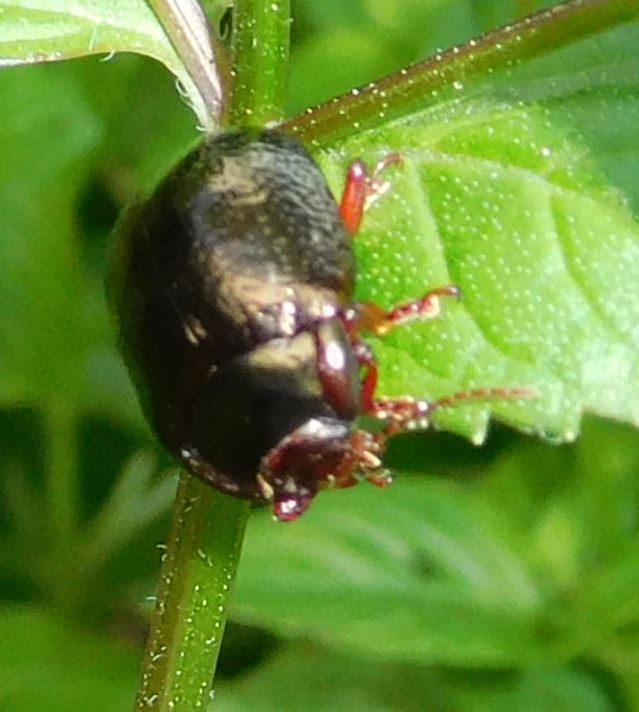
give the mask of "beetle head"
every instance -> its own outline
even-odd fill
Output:
[[[285,438],[263,458],[260,474],[256,477],[263,497],[272,503],[274,516],[281,521],[291,521],[297,519],[310,505],[320,488],[342,488],[352,486],[363,478],[369,478],[377,484],[385,483],[387,476],[381,464],[384,442],[382,436],[353,428],[350,423],[330,418],[313,418]]]

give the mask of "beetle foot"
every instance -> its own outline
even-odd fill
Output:
[[[264,500],[271,503],[274,518],[280,521],[293,521],[300,517],[309,507],[317,493],[317,488],[302,483],[296,478],[292,476],[284,478],[270,478],[259,472],[256,478],[258,486]]]
[[[373,472],[367,474],[366,477],[367,481],[373,485],[380,488],[385,488],[389,486],[393,483],[395,478],[391,472],[387,470],[383,469],[378,472],[373,473]]]
[[[285,486],[279,491],[275,493],[272,506],[274,517],[278,520],[284,522],[293,521],[300,517],[308,508],[312,502],[317,492],[305,486],[300,486],[291,479],[286,482],[294,485],[288,488]]]

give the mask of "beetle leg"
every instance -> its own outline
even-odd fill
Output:
[[[373,408],[375,392],[378,380],[378,368],[374,354],[370,346],[359,337],[359,332],[365,330],[382,336],[395,326],[415,318],[430,319],[440,315],[440,297],[447,296],[460,297],[460,289],[454,285],[445,285],[429,292],[419,299],[410,301],[386,311],[371,302],[361,302],[345,309],[341,315],[341,319],[350,337],[356,359],[365,372],[362,381],[362,390],[361,403],[363,412],[369,412]]]
[[[399,153],[392,152],[379,161],[371,171],[362,159],[356,159],[350,163],[340,204],[340,214],[348,231],[353,235],[358,232],[364,212],[374,201],[388,190],[389,182],[379,180],[380,173],[389,165],[402,162]]]
[[[427,428],[431,423],[434,412],[443,408],[459,405],[468,402],[496,399],[510,399],[534,397],[537,393],[531,388],[480,388],[460,392],[431,401],[409,397],[397,398],[382,397],[374,400],[371,408],[366,414],[371,415],[381,420],[387,421],[383,432],[387,436],[412,429]]]
[[[361,407],[363,412],[368,412],[374,407],[374,397],[377,386],[378,378],[378,368],[377,361],[370,345],[353,335],[351,338],[355,357],[359,365],[363,367],[364,373],[361,384]]]
[[[450,284],[432,290],[421,297],[396,306],[386,311],[382,309],[377,305],[371,302],[359,302],[355,308],[358,329],[366,330],[377,335],[383,335],[387,333],[393,328],[398,325],[414,319],[433,319],[440,315],[441,307],[440,298],[444,296],[461,297],[461,290],[455,285]]]
[[[264,499],[271,502],[275,517],[281,521],[294,521],[309,507],[321,486],[347,487],[358,482],[352,475],[360,454],[350,441],[355,437],[347,425],[321,419],[312,419],[281,440],[262,460],[257,482]],[[364,432],[360,437],[370,441],[371,437]]]

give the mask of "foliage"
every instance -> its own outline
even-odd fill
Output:
[[[636,601],[639,566],[639,435],[627,426],[589,419],[577,443],[558,448],[497,427],[482,451],[446,435],[404,437],[392,446],[389,458],[401,478],[388,492],[365,487],[323,495],[299,524],[278,528],[262,512],[253,516],[244,550],[234,617],[223,656],[215,709],[495,710],[631,710],[639,707],[639,607]],[[111,227],[122,204],[149,187],[197,138],[191,111],[176,95],[173,78],[150,60],[119,55],[1,71],[0,220],[0,461],[3,495],[0,511],[0,630],[5,639],[0,706],[23,712],[39,709],[125,709],[132,700],[144,622],[155,578],[175,477],[142,421],[114,346],[102,288]],[[424,112],[376,132],[334,141],[320,158],[336,191],[347,159],[358,152],[372,160],[390,148],[403,151],[404,166],[387,172],[394,187],[370,210],[359,246],[360,294],[389,304],[439,282],[458,281],[465,290],[462,304],[447,304],[439,321],[413,325],[376,344],[387,392],[447,393],[469,385],[538,385],[544,392],[535,402],[497,407],[504,419],[558,436],[576,432],[582,407],[625,420],[637,420],[637,268],[639,57],[623,48],[637,47],[637,25],[628,24],[528,62],[436,96]],[[311,0],[296,3],[289,109],[293,112],[514,17],[528,2]],[[0,52],[9,59],[35,52],[45,31],[51,52],[62,46],[54,28],[85,49],[93,29],[46,17],[38,3],[0,0]],[[482,434],[488,411],[477,406],[441,419],[459,433]],[[96,51],[136,49],[107,17],[97,37]],[[152,38],[167,65],[172,51],[155,26],[137,19],[130,27]],[[13,21],[24,7],[38,20],[27,26]]]

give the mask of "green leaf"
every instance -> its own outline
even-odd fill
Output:
[[[111,0],[107,2],[99,0],[0,0],[0,66],[56,60],[93,54],[117,52],[136,52],[156,58],[172,69],[178,69],[179,62],[169,42],[151,10],[144,0]]]
[[[287,646],[255,671],[229,683],[220,683],[210,712],[244,712],[248,710],[263,712],[296,712],[307,709],[317,712],[329,712],[333,710],[351,710],[359,712],[384,712],[392,710],[414,712],[429,708],[422,706],[429,700],[441,696],[441,681],[428,669],[387,665],[376,665],[310,644],[299,643]]]
[[[0,648],[0,665],[3,681],[0,691],[0,708],[23,712],[41,712],[44,708],[50,712],[68,712],[72,710],[99,710],[103,712],[119,712],[130,709],[138,666],[138,656],[130,647],[100,639],[67,622],[57,619],[44,611],[26,607],[5,607],[0,610],[0,635],[6,643]]]
[[[236,597],[237,614],[244,620],[266,624],[283,633],[308,636],[357,654],[376,659],[449,662],[458,665],[517,665],[540,658],[543,648],[535,627],[544,602],[536,583],[508,543],[498,514],[479,511],[468,492],[424,480],[403,480],[381,493],[371,487],[323,495],[305,517],[296,524],[293,538],[289,527],[275,527],[269,517],[256,517],[250,522]]]
[[[78,556],[83,577],[88,578],[90,573],[98,569],[137,534],[160,516],[168,512],[175,497],[176,483],[174,478],[165,476],[157,482],[151,482],[157,468],[156,459],[146,452],[139,452],[127,462],[98,513],[82,534],[83,545]]]
[[[24,0],[0,0],[0,67],[60,60],[94,54],[111,54],[123,52],[133,52],[149,56],[163,63],[179,80],[201,121],[207,122],[207,112],[189,74],[158,20],[145,0]]]
[[[400,152],[404,165],[384,171],[392,188],[369,210],[356,243],[360,276],[357,295],[387,307],[420,296],[433,287],[453,282],[462,288],[462,304],[447,303],[439,320],[402,326],[374,345],[382,367],[381,390],[384,394],[435,397],[477,387],[533,387],[539,396],[522,402],[505,401],[465,407],[439,415],[438,424],[482,441],[489,412],[521,428],[566,441],[575,437],[584,410],[639,424],[639,153],[639,2],[605,2],[570,3],[527,24],[500,32],[322,107],[288,125],[320,148],[319,159],[338,194],[348,162],[359,155],[372,163],[392,151]],[[345,138],[349,130],[371,127]]]
[[[561,668],[541,667],[482,685],[452,685],[451,696],[454,700],[453,709],[465,712],[482,712],[488,708],[493,712],[530,712],[530,710],[553,710],[553,712],[613,712],[617,707],[610,696],[606,696],[604,685],[593,675],[567,667]]]
[[[106,414],[146,432],[127,373],[115,348],[116,336],[108,314],[104,291],[104,264],[89,262],[89,251],[107,242],[90,223],[82,234],[78,218],[91,186],[98,180],[106,189],[124,184],[130,196],[176,157],[190,137],[186,109],[175,100],[168,75],[152,62],[117,62],[113,68],[81,61],[58,66],[21,67],[0,71],[0,93],[3,98],[3,124],[0,128],[0,208],[4,217],[0,237],[0,260],[5,278],[0,285],[0,302],[6,306],[0,314],[0,401],[3,405],[32,404],[52,396],[76,400],[84,412]],[[143,134],[137,115],[129,110],[136,91],[143,96],[138,103],[160,112],[163,102],[174,101],[174,111],[165,110],[163,126],[170,130],[160,139],[153,129]],[[103,110],[87,87],[87,74],[111,97],[113,105]],[[121,92],[103,77],[116,77],[128,87]]]
[[[635,639],[639,618],[636,591],[639,584],[639,541],[637,535],[639,440],[636,429],[600,421],[587,421],[585,437],[573,446],[553,449],[540,442],[525,442],[500,457],[479,484],[474,472],[466,484],[404,476],[383,492],[362,485],[349,491],[323,493],[308,513],[293,527],[274,527],[268,517],[255,517],[250,523],[238,582],[236,615],[243,620],[268,627],[286,636],[303,636],[348,653],[377,661],[425,662],[458,666],[530,669],[559,660],[587,660],[596,664]]]
[[[511,523],[509,539],[520,549],[545,583],[545,588],[554,591],[546,615],[550,627],[563,641],[562,647],[574,655],[591,655],[596,659],[610,647],[621,644],[627,634],[639,625],[639,609],[636,593],[639,582],[639,539],[637,535],[636,516],[639,486],[635,473],[639,467],[639,437],[635,429],[601,421],[587,421],[584,434],[578,445],[567,448],[549,450],[539,443],[527,443],[502,459],[482,487],[484,501],[492,510],[506,510]]]
[[[101,285],[88,279],[78,253],[75,213],[80,184],[87,171],[92,150],[100,138],[103,127],[74,84],[61,75],[51,82],[50,67],[37,70],[11,69],[0,74],[4,111],[0,135],[0,210],[3,216],[0,254],[3,276],[0,286],[0,302],[3,306],[0,316],[0,402],[23,403],[53,395],[79,399],[84,383],[89,347],[106,339],[108,329]],[[34,96],[38,104],[38,112],[33,111]]]
[[[257,670],[218,688],[211,710],[222,712],[242,712],[249,709],[264,712],[295,712],[308,708],[316,712],[330,712],[335,709],[362,712],[422,712],[426,710],[454,710],[458,712],[481,712],[487,709],[496,712],[529,712],[533,710],[547,709],[556,712],[611,712],[614,708],[597,682],[585,673],[567,668],[544,667],[519,674],[506,673],[491,675],[484,679],[475,674],[408,665],[376,664],[330,651],[307,643],[299,643],[286,646]]]
[[[192,114],[187,106],[177,99],[173,79],[158,63],[139,57],[130,55],[109,63],[97,63],[89,58],[73,63],[74,80],[84,88],[84,93],[103,121],[107,122],[109,127],[99,148],[98,164],[101,178],[122,207],[136,197],[149,193],[179,160],[183,157],[190,146],[201,140],[201,135],[194,131]],[[161,115],[162,121],[148,120]],[[96,93],[95,86],[100,86],[100,92]]]

